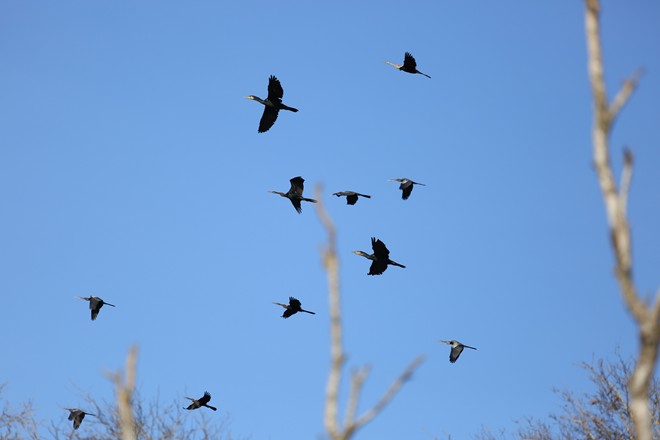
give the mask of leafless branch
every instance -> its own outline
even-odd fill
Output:
[[[607,105],[607,96],[604,78],[600,33],[600,7],[599,0],[586,0],[586,20],[585,25],[589,59],[588,68],[594,103],[593,151],[596,170],[605,205],[615,257],[615,273],[626,305],[638,323],[641,343],[638,361],[629,380],[631,398],[630,405],[636,432],[640,440],[652,440],[652,418],[650,413],[648,388],[657,362],[660,339],[660,295],[656,296],[655,303],[651,308],[638,296],[632,275],[632,254],[631,233],[627,218],[627,203],[632,173],[632,154],[628,150],[624,155],[624,164],[620,191],[617,190],[609,154],[609,137],[613,122],[636,88],[640,70],[624,83],[611,105]]]
[[[135,419],[133,411],[133,395],[135,388],[136,365],[137,359],[137,347],[132,345],[126,360],[126,364],[125,381],[123,381],[121,373],[115,373],[111,376],[116,388],[116,394],[119,416],[119,420],[121,427],[121,436],[122,440],[137,440]]]
[[[328,234],[328,244],[322,251],[322,261],[327,274],[330,312],[331,354],[331,365],[326,388],[326,401],[324,419],[326,430],[332,440],[349,440],[357,430],[367,424],[383,410],[423,361],[423,357],[417,357],[393,383],[376,405],[362,415],[359,419],[355,420],[359,398],[363,384],[368,374],[368,368],[359,369],[352,377],[350,396],[346,411],[344,426],[340,424],[338,416],[339,398],[339,390],[343,365],[345,361],[342,342],[341,304],[339,278],[338,259],[336,251],[336,233],[334,225],[324,206],[321,188],[320,184],[315,191],[318,202],[316,205],[317,213]]]

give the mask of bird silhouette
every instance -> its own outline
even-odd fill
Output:
[[[269,76],[268,93],[267,98],[264,100],[256,96],[252,95],[247,96],[246,98],[259,102],[265,106],[260,122],[258,132],[263,133],[269,130],[274,124],[277,119],[280,110],[286,110],[294,112],[298,112],[298,109],[284,105],[282,102],[283,93],[283,89],[279,80],[274,75]]]
[[[188,397],[184,397],[192,401],[192,402],[189,406],[183,409],[192,410],[197,409],[202,407],[206,407],[216,412],[218,408],[208,405],[208,403],[211,399],[211,394],[207,391],[205,391],[203,396],[199,399],[195,399]]]
[[[91,311],[91,319],[96,320],[100,310],[104,305],[115,307],[115,305],[108,303],[104,301],[100,298],[95,296],[83,297],[78,296],[78,298],[85,300],[89,302],[89,307]]]
[[[404,64],[402,65],[397,64],[386,61],[385,63],[393,66],[402,71],[413,74],[420,74],[425,76],[431,78],[430,76],[417,70],[416,66],[417,66],[415,58],[408,52],[405,52],[404,59]]]
[[[297,176],[289,180],[291,185],[289,190],[285,193],[280,192],[276,191],[269,191],[272,193],[277,194],[283,197],[288,198],[291,202],[296,211],[300,214],[302,211],[301,205],[301,201],[304,201],[313,203],[317,203],[317,200],[306,198],[302,196],[304,189],[304,180],[301,176]]]
[[[388,179],[391,181],[400,182],[399,190],[402,190],[402,199],[406,201],[409,197],[413,189],[413,185],[419,185],[426,186],[425,184],[413,181],[407,178]]]
[[[332,194],[337,197],[346,196],[346,200],[348,205],[355,205],[358,200],[359,196],[367,198],[371,198],[371,196],[351,191],[340,191],[342,192],[337,192]]]
[[[354,251],[355,254],[362,256],[372,261],[368,275],[381,275],[386,270],[388,265],[393,265],[403,268],[407,267],[389,259],[389,251],[384,243],[379,239],[372,237],[371,240],[372,244],[373,254],[369,254],[362,251]]]
[[[274,304],[278,305],[286,309],[283,313],[282,318],[288,318],[294,314],[299,312],[303,312],[311,314],[315,314],[315,312],[310,311],[302,309],[301,302],[297,299],[293,297],[289,297],[289,303],[288,305],[280,303],[274,302]]]
[[[440,340],[437,342],[441,342],[452,346],[449,359],[451,363],[455,363],[458,359],[461,353],[462,353],[465,347],[470,349],[477,350],[476,348],[463,344],[455,340],[446,341],[444,340]]]
[[[82,422],[86,415],[90,415],[95,416],[97,415],[91,413],[87,413],[79,409],[73,408],[64,408],[70,412],[68,419],[69,421],[73,421],[73,427],[76,431],[80,426]]]

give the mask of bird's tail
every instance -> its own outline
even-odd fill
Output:
[[[418,73],[423,75],[429,78],[432,78],[428,75],[418,71]]]
[[[407,267],[403,265],[398,263],[391,260],[390,259],[389,264],[392,265],[397,266],[402,268],[406,268]]]
[[[371,198],[371,197],[370,195],[360,194],[359,195],[366,198]]]
[[[291,107],[285,106],[287,105],[282,105],[281,109],[288,110],[294,112],[298,112],[298,109]]]
[[[306,198],[302,198],[299,200],[315,203],[317,203],[317,200]]]
[[[310,311],[302,309],[299,311],[304,312],[311,314],[315,314],[315,312]]]
[[[217,411],[217,408],[213,406],[206,404],[207,405],[203,405],[210,409],[214,411]]]

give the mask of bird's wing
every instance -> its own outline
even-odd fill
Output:
[[[297,299],[293,297],[289,297],[289,305],[294,308],[299,309],[301,306],[301,302]]]
[[[295,196],[292,198],[290,198],[290,200],[295,209],[299,214],[302,212],[301,205],[301,200]]]
[[[454,347],[452,347],[450,354],[450,361],[451,363],[455,363],[464,349],[463,345],[458,345]]]
[[[406,185],[408,186],[404,186],[404,184],[402,184],[401,183],[400,188],[402,191],[402,198],[403,200],[407,200],[409,197],[413,189],[413,185],[411,184]]]
[[[74,418],[73,425],[74,430],[77,430],[82,422],[85,416],[85,413],[81,411],[77,413]]]
[[[387,260],[373,260],[371,264],[370,269],[368,275],[381,275],[387,268]]]
[[[275,76],[271,75],[269,79],[268,90],[268,100],[274,103],[281,100],[283,96],[283,89],[279,80]]]
[[[409,69],[416,70],[416,61],[414,57],[408,52],[406,52],[404,56],[404,68]]]
[[[358,198],[358,195],[354,193],[347,195],[347,204],[352,205],[353,205],[357,202]]]
[[[90,309],[100,308],[101,303],[102,305],[102,301],[100,298],[96,297],[90,297],[89,301],[89,305]]]
[[[260,121],[258,132],[263,133],[269,130],[274,124],[277,119],[279,111],[278,109],[266,105]]]
[[[298,176],[291,179],[290,180],[291,185],[290,192],[299,196],[302,196],[304,189],[304,179],[300,176]]]
[[[390,253],[383,242],[379,239],[376,239],[372,237],[372,248],[374,252],[374,255],[379,259],[387,259]]]
[[[292,315],[296,313],[296,310],[294,310],[291,308],[287,308],[284,312],[282,316],[284,318],[288,318]]]
[[[211,396],[209,392],[205,391],[204,395],[199,399],[199,403],[202,405],[204,405],[208,403],[211,399]]]

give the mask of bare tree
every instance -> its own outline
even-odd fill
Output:
[[[609,154],[609,136],[615,119],[637,86],[639,73],[635,74],[625,82],[612,101],[608,103],[604,77],[600,33],[600,0],[586,0],[586,35],[588,51],[588,68],[594,103],[593,144],[594,163],[605,206],[615,258],[615,273],[624,302],[638,324],[640,345],[638,359],[629,379],[630,399],[629,405],[633,416],[634,428],[639,440],[652,440],[653,422],[651,415],[649,401],[649,389],[658,358],[658,349],[660,342],[660,290],[651,304],[638,296],[632,273],[631,232],[627,217],[627,203],[633,167],[633,154],[628,150],[624,151],[624,161],[620,185],[616,183]]]
[[[0,440],[29,439],[37,440],[40,438],[38,430],[39,425],[34,416],[34,411],[32,402],[23,403],[19,405],[17,409],[13,408],[9,403],[5,402],[0,413]],[[3,392],[6,384],[0,384],[0,396]]]
[[[629,378],[635,365],[632,359],[626,360],[617,352],[615,360],[600,360],[580,364],[589,375],[589,381],[594,385],[594,391],[578,395],[569,390],[555,390],[562,402],[562,411],[558,414],[550,414],[546,420],[526,418],[517,422],[521,427],[514,435],[507,436],[505,432],[495,434],[485,429],[475,438],[485,440],[507,439],[512,437],[529,440],[550,440],[557,438],[570,440],[575,439],[614,440],[635,438],[634,418],[630,405]],[[652,428],[652,438],[660,438],[660,384],[655,376],[651,381],[649,391],[651,416],[654,421]]]
[[[362,387],[369,373],[369,367],[362,367],[352,375],[349,396],[343,424],[339,421],[338,409],[339,405],[339,389],[345,356],[342,343],[341,302],[339,280],[339,264],[335,246],[336,241],[335,228],[324,206],[320,185],[316,188],[317,206],[317,213],[328,234],[328,245],[322,252],[322,261],[327,274],[330,313],[331,353],[331,365],[326,388],[326,399],[324,421],[326,431],[332,440],[348,440],[354,435],[356,431],[374,419],[387,405],[424,360],[422,355],[412,361],[399,377],[394,381],[376,404],[358,417],[357,409]]]
[[[85,410],[92,412],[97,416],[86,420],[78,430],[74,430],[70,421],[66,420],[67,413],[63,408],[61,421],[42,422],[37,419],[31,402],[23,403],[14,407],[5,402],[0,410],[0,440],[40,440],[47,431],[47,438],[58,440],[113,440],[131,438],[142,440],[230,440],[234,438],[229,432],[229,417],[225,414],[209,417],[204,414],[190,414],[182,408],[180,398],[164,406],[157,398],[148,402],[140,396],[139,392],[135,387],[135,368],[137,357],[137,351],[133,346],[127,358],[126,381],[121,380],[122,375],[118,373],[111,375],[117,389],[117,401],[100,400],[88,395],[83,397]],[[0,384],[0,398],[5,386]],[[130,430],[125,429],[127,417]]]

